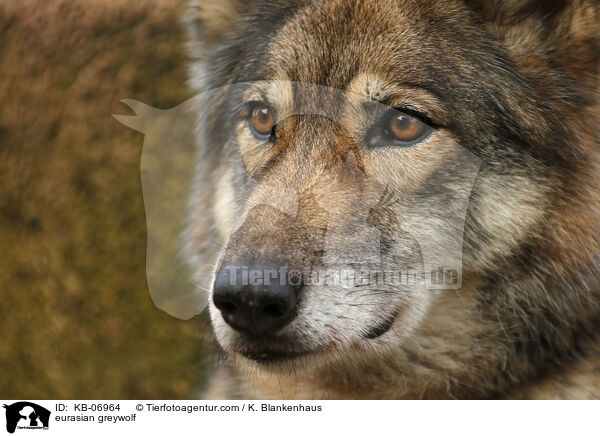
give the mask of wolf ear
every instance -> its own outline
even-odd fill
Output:
[[[188,84],[194,91],[200,91],[204,89],[206,73],[206,57],[225,41],[228,33],[234,30],[236,21],[249,7],[250,0],[192,0],[183,17],[183,21],[187,32],[187,41],[186,46],[190,61],[188,65]]]
[[[596,0],[465,0],[466,4],[473,10],[478,18],[503,40],[506,47],[515,60],[528,71],[536,75],[550,69],[561,70],[578,82],[578,86],[594,92],[597,88],[600,58],[600,3]]]
[[[242,0],[193,0],[189,6],[185,16],[185,20],[192,43],[200,46],[198,48],[205,50],[209,49],[218,44],[231,29],[233,24],[242,12],[246,9],[249,2]]]

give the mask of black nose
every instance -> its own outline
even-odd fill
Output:
[[[213,300],[226,322],[236,330],[262,335],[275,332],[289,323],[296,316],[296,307],[301,287],[301,276],[297,273],[286,269],[266,266],[252,266],[246,267],[229,265],[221,268],[217,275],[213,290]]]

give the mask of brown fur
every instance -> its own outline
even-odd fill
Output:
[[[299,320],[292,337],[305,347],[318,346],[319,354],[279,371],[244,360],[237,351],[242,339],[221,323],[218,312],[212,310],[216,338],[237,364],[236,386],[209,391],[208,396],[311,398],[581,398],[600,397],[598,386],[598,327],[600,323],[600,241],[597,235],[600,213],[598,117],[599,7],[595,1],[532,1],[412,2],[335,0],[330,2],[260,2],[227,6],[227,21],[219,8],[213,21],[204,11],[199,26],[209,32],[205,46],[216,50],[211,57],[198,50],[198,61],[208,65],[203,84],[212,87],[259,79],[301,82],[348,90],[393,106],[410,100],[427,107],[440,127],[425,146],[403,150],[364,151],[351,133],[359,116],[355,114],[341,122],[343,129],[321,116],[292,116],[278,124],[276,147],[270,151],[255,147],[239,121],[235,140],[218,130],[225,122],[225,94],[211,101],[215,115],[207,123],[207,135],[200,139],[216,165],[234,172],[231,156],[238,150],[257,176],[258,188],[242,200],[234,194],[241,173],[232,177],[228,223],[241,219],[232,206],[238,204],[247,219],[229,241],[222,257],[213,252],[208,258],[228,261],[249,252],[283,256],[296,262],[313,248],[315,240],[296,229],[323,229],[323,207],[343,228],[359,212],[352,208],[370,198],[370,188],[336,163],[353,157],[360,172],[374,171],[375,178],[392,187],[401,204],[450,163],[449,173],[459,176],[464,167],[451,165],[463,146],[483,161],[469,204],[464,239],[462,289],[437,296],[432,304],[409,297],[402,304],[406,330],[398,329],[399,342],[366,343],[352,336],[352,328],[379,318],[365,309],[348,324],[331,315],[342,326],[321,340],[317,321]],[[275,201],[272,187],[293,189],[298,194],[301,225],[286,225],[278,213],[253,215],[252,205]],[[399,214],[382,207],[372,221],[393,242],[412,212],[407,207]],[[191,229],[203,236],[216,217],[204,214],[200,220],[191,219]],[[220,227],[219,241],[224,246],[234,226]],[[326,91],[318,107],[336,107]],[[216,183],[211,175],[199,175],[203,187]],[[200,235],[194,241],[200,253],[207,250]],[[293,101],[291,90],[278,92],[288,96],[281,108]],[[373,299],[383,313],[390,303]],[[307,91],[306,101],[317,101],[313,91]],[[300,251],[282,254],[290,244]],[[339,293],[321,301],[326,307]],[[411,249],[409,241],[404,241],[404,254]]]

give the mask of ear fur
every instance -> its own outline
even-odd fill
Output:
[[[564,79],[572,81],[579,90],[591,94],[596,94],[598,90],[600,59],[600,3],[596,0],[465,0],[481,20],[495,33],[501,38],[512,57],[523,67],[525,75],[533,78],[542,88]],[[557,72],[566,76],[560,79],[556,76]],[[548,75],[552,69],[554,76]]]
[[[184,15],[183,20],[187,33],[187,44],[188,54],[191,58],[190,67],[190,86],[197,91],[202,90],[202,84],[199,78],[204,77],[204,60],[207,54],[213,51],[219,44],[225,40],[226,36],[233,28],[237,19],[249,7],[250,1],[238,0],[193,0],[189,5]]]
[[[185,22],[189,32],[190,39],[207,48],[214,47],[232,27],[233,23],[246,8],[249,2],[241,0],[194,0],[189,6],[185,15]]]

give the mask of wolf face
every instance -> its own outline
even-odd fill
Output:
[[[188,14],[194,55],[191,83],[214,91],[203,101],[198,133],[201,156],[186,237],[192,262],[200,269],[215,265],[206,287],[212,288],[211,317],[218,343],[236,362],[266,380],[257,388],[269,392],[268,374],[302,370],[316,395],[378,397],[499,396],[550,363],[555,364],[575,347],[574,330],[585,331],[597,321],[597,225],[596,141],[590,122],[597,110],[594,98],[598,50],[590,28],[597,24],[598,10],[584,4],[539,11],[532,2],[509,2],[501,9],[480,2],[364,1],[330,2],[205,2]],[[552,69],[547,45],[552,43],[564,64]],[[575,45],[583,54],[573,66],[570,50]],[[579,304],[583,295],[594,302],[584,311]],[[542,39],[541,28],[553,38]],[[532,43],[530,53],[522,45]]]

